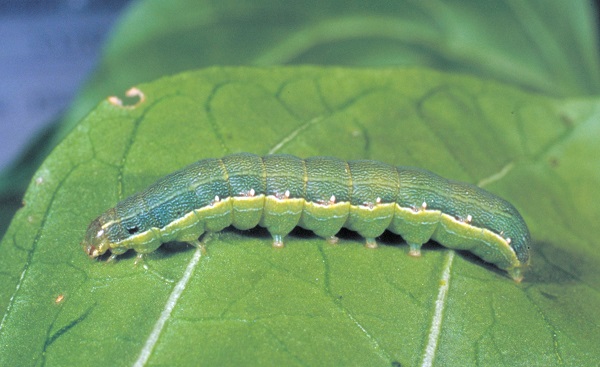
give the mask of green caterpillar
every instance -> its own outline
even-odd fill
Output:
[[[315,157],[304,159],[289,155],[269,155],[262,157],[247,153],[240,153],[217,159],[204,159],[162,178],[142,192],[129,196],[91,222],[82,244],[87,254],[94,259],[109,250],[113,258],[132,248],[140,255],[156,250],[163,242],[180,241],[202,247],[198,239],[204,232],[217,232],[231,225],[242,230],[260,226],[267,228],[273,237],[275,247],[283,247],[283,238],[298,225],[334,242],[335,235],[343,227],[357,232],[366,239],[366,247],[377,247],[375,239],[387,229],[402,236],[410,247],[409,254],[419,257],[422,244],[432,239],[449,248],[469,251],[504,270],[516,281],[522,280],[522,272],[529,262],[530,233],[522,217],[510,203],[473,185],[447,180],[426,170],[394,166],[371,160],[344,161],[334,157]]]

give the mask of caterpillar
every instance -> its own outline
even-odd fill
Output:
[[[334,157],[314,157],[303,159],[290,155],[268,155],[263,157],[248,153],[238,153],[218,159],[203,159],[160,179],[143,191],[126,198],[91,222],[82,243],[84,250],[93,259],[110,250],[112,259],[130,249],[135,250],[139,256],[154,251],[163,243],[181,241],[203,248],[199,239],[202,234],[220,231],[231,225],[243,231],[261,225],[272,234],[274,247],[283,247],[283,238],[299,225],[332,242],[337,241],[335,236],[342,227],[355,231],[366,239],[366,247],[377,247],[375,239],[387,230],[400,235],[409,244],[409,255],[419,256],[422,245],[431,239],[448,248],[468,251],[506,271],[518,283],[529,262],[530,233],[522,217],[510,203],[474,185],[449,180],[423,169],[395,166],[372,160],[345,161]]]

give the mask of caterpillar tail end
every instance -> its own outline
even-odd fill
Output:
[[[520,283],[524,278],[523,272],[527,269],[523,267],[515,267],[511,269],[508,269],[507,271],[509,275],[516,283]]]
[[[514,262],[512,267],[506,268],[505,269],[508,273],[509,276],[517,283],[521,283],[524,278],[524,274],[526,273],[529,268],[531,264],[529,257],[527,257],[525,262],[521,261],[516,261]]]

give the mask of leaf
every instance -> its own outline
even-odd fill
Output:
[[[600,335],[598,229],[591,220],[600,214],[597,206],[600,175],[597,165],[599,130],[597,100],[556,100],[470,77],[419,69],[274,68],[213,68],[182,74],[139,86],[145,100],[128,99],[123,107],[105,100],[50,155],[35,175],[21,208],[0,245],[0,309],[4,310],[0,328],[0,365],[145,365],[430,365],[591,365],[600,357],[596,343]],[[476,183],[510,200],[523,214],[533,233],[533,265],[523,284],[515,284],[503,272],[466,253],[450,251],[431,242],[420,259],[411,258],[399,236],[385,235],[378,250],[368,250],[354,233],[343,233],[339,245],[330,245],[306,231],[294,232],[282,250],[273,249],[267,231],[260,229],[248,231],[225,230],[209,242],[206,256],[184,244],[166,244],[136,267],[131,253],[110,264],[89,260],[79,245],[88,223],[101,212],[168,173],[204,157],[219,157],[236,151],[291,153],[299,156],[334,155],[345,159],[370,158],[395,164],[425,167],[449,178]]]
[[[136,1],[116,27],[98,67],[59,125],[33,141],[23,158],[0,176],[0,206],[10,219],[31,176],[48,152],[104,97],[117,94],[131,86],[181,71],[214,65],[256,65],[303,64],[366,66],[406,65],[429,66],[442,70],[466,72],[486,78],[500,80],[552,95],[567,96],[597,94],[600,89],[599,58],[595,9],[586,1],[543,0],[492,2],[466,0],[452,1],[362,1],[316,0],[299,2],[255,1],[243,3],[222,1],[173,0],[169,1]],[[7,221],[0,221],[0,237],[4,231]],[[19,200],[13,200],[12,192],[16,186]]]

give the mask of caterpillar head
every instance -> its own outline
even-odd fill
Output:
[[[85,237],[82,243],[83,249],[91,258],[95,258],[103,254],[108,250],[110,246],[110,242],[108,238],[108,233],[103,227],[102,220],[103,216],[101,216],[92,221],[88,228]]]

